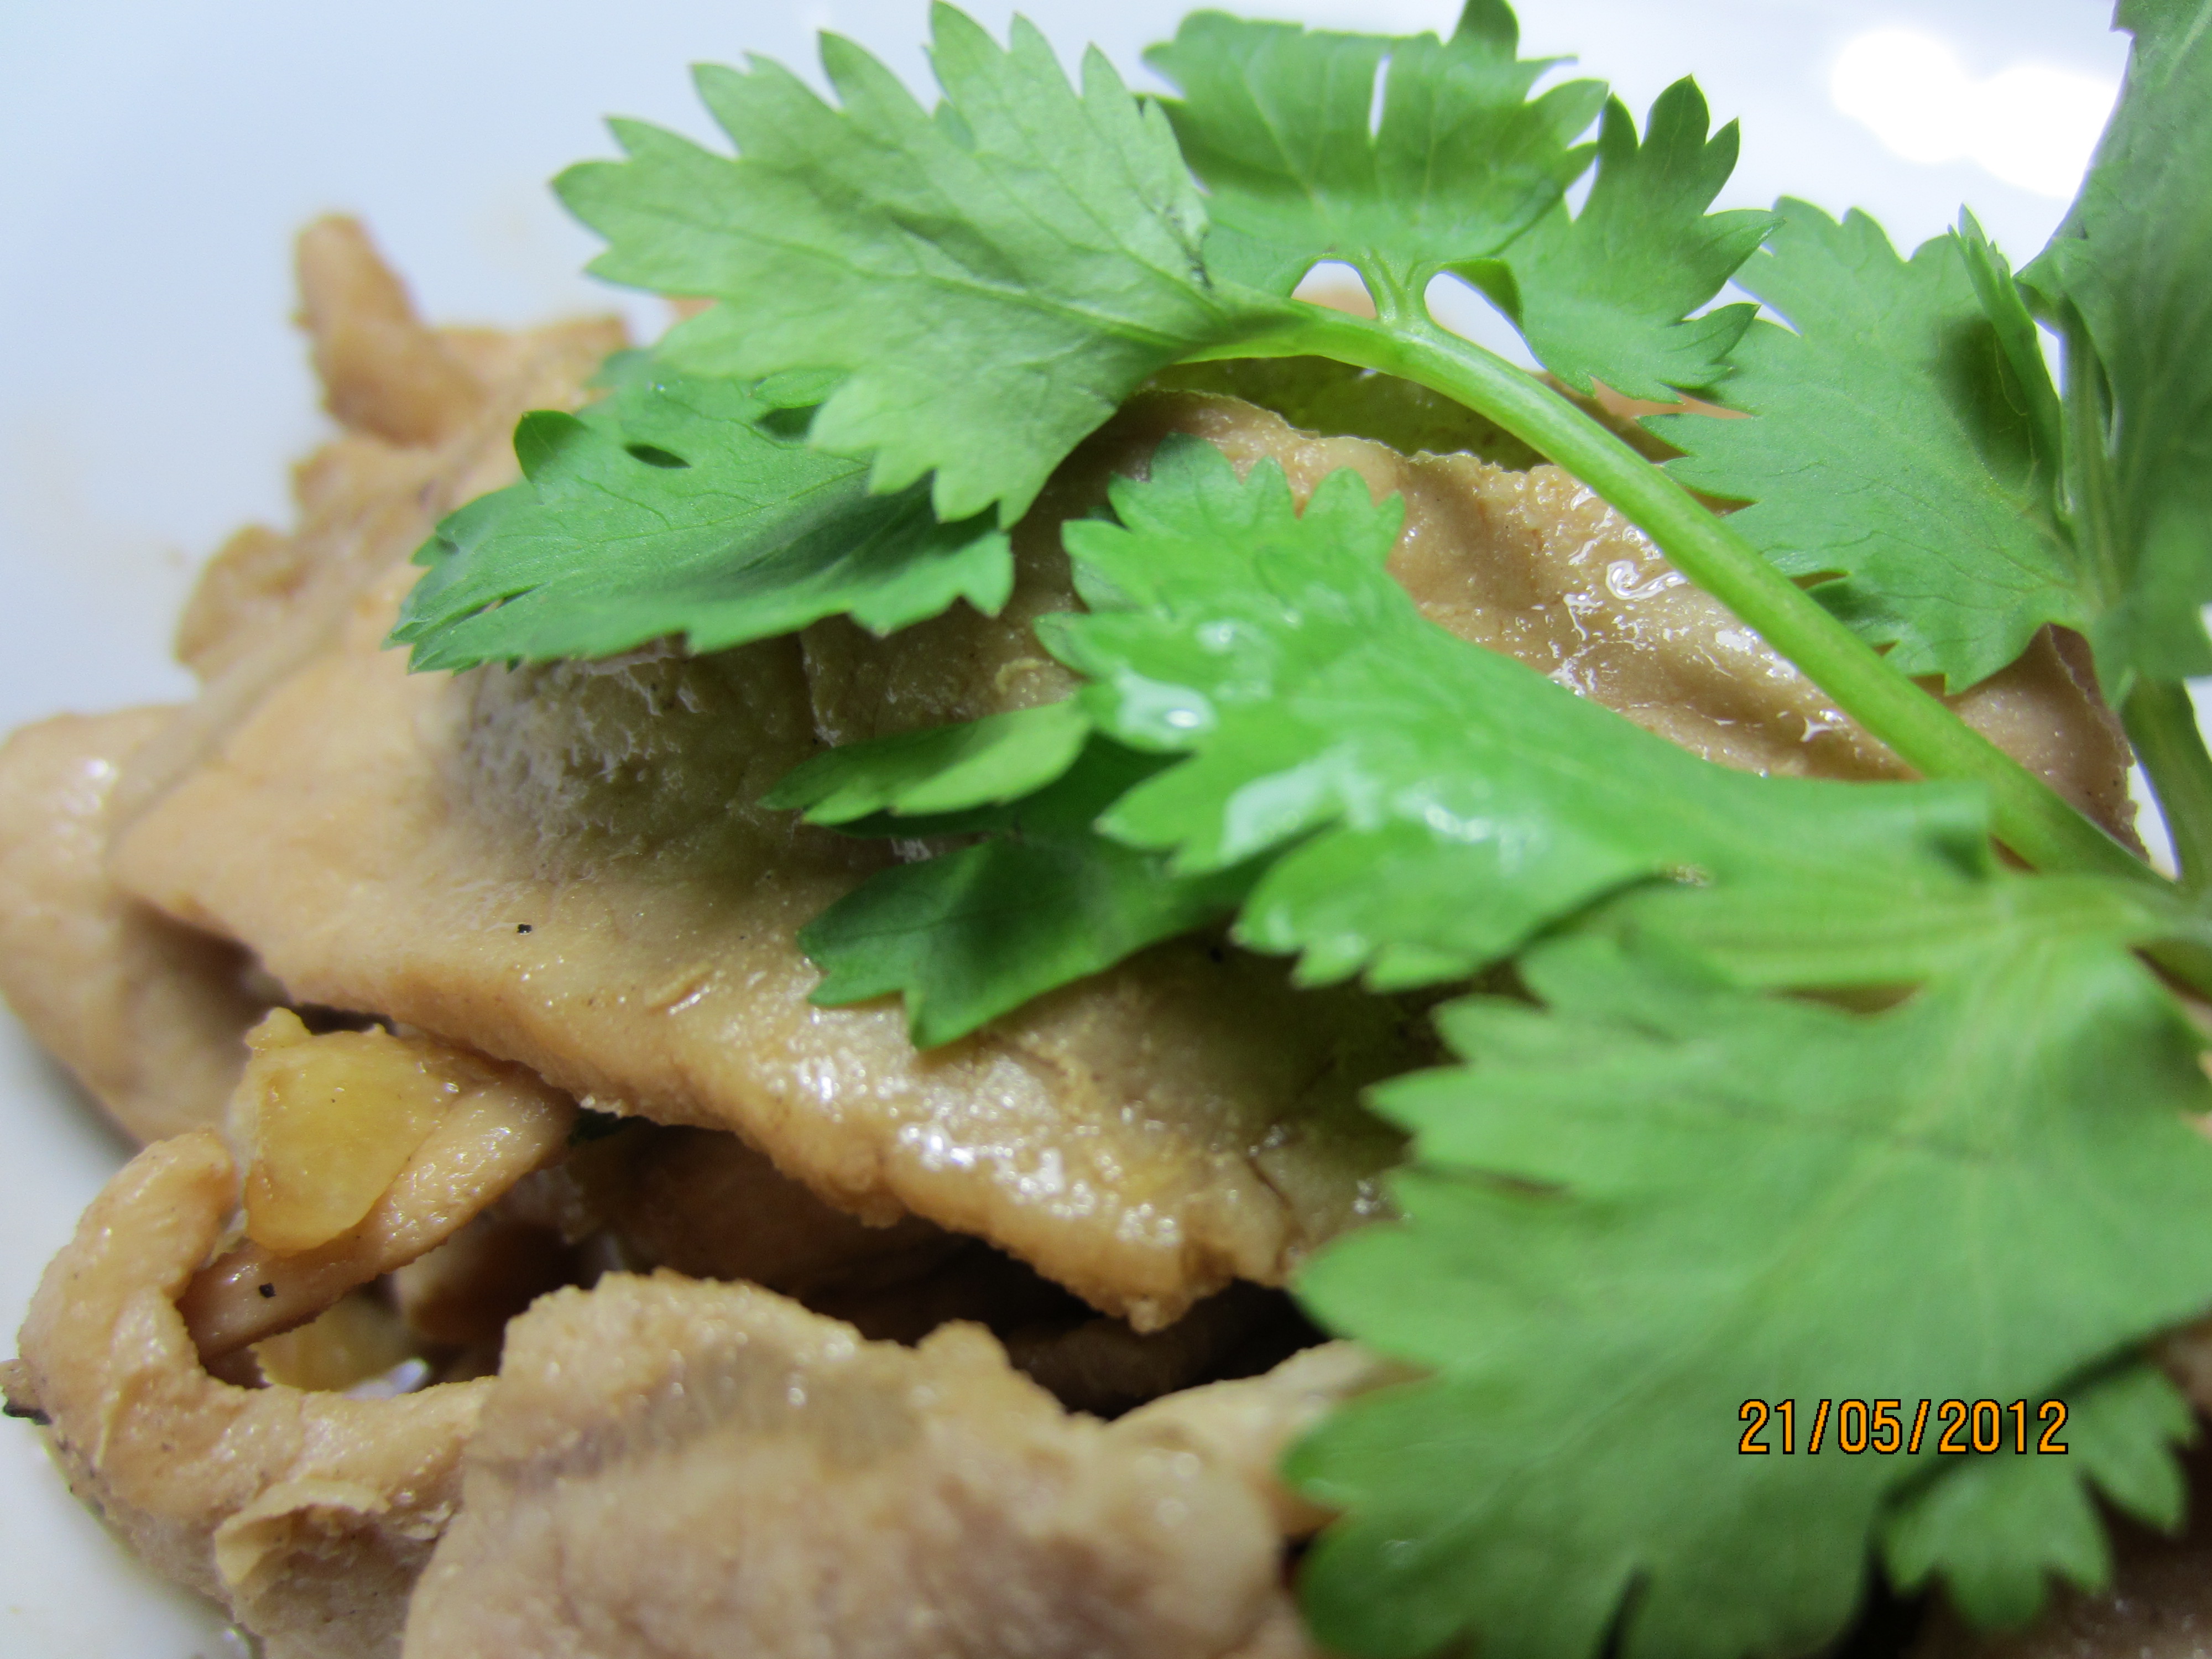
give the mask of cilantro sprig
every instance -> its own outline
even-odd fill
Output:
[[[1521,329],[1532,351],[1551,373],[1576,392],[1589,393],[1598,379],[1628,397],[1669,402],[1677,392],[1710,391],[1734,375],[1731,351],[1753,320],[1756,306],[1734,302],[1697,315],[1765,240],[1777,222],[1775,215],[1750,210],[1706,212],[1735,166],[1740,137],[1733,122],[1709,137],[1710,112],[1694,80],[1670,86],[1655,102],[1640,144],[1630,110],[1616,97],[1606,104],[1593,188],[1579,216],[1555,209],[1498,260],[1464,262],[1454,269],[1480,285]]]
[[[2136,37],[2120,102],[2078,198],[2046,252],[2022,274],[2030,295],[2065,338],[2069,493],[2099,610],[2092,629],[2101,665],[2170,821],[2185,877],[2194,888],[2212,884],[2212,769],[2183,680],[2212,671],[2202,610],[2212,590],[2212,297],[2203,277],[2212,263],[2212,17],[2203,0],[2123,0],[2116,22]]]
[[[1401,375],[1459,400],[1584,479],[1863,724],[1926,775],[1978,780],[1990,792],[1999,837],[2037,866],[2126,873],[2132,861],[2037,779],[1902,675],[1727,524],[1571,401],[1428,319],[1423,288],[1439,271],[1508,270],[1534,342],[1573,375],[1635,385],[1671,373],[1702,378],[1741,312],[1690,319],[1752,246],[1742,215],[1702,216],[1733,143],[1704,138],[1701,100],[1670,94],[1639,147],[1616,116],[1598,147],[1567,142],[1602,96],[1592,82],[1527,95],[1545,67],[1515,57],[1517,32],[1502,0],[1473,0],[1449,41],[1320,34],[1200,15],[1158,61],[1187,82],[1172,115],[1133,97],[1095,52],[1072,88],[1036,32],[1018,22],[1006,49],[949,5],[932,10],[933,62],[946,97],[928,112],[865,52],[832,35],[823,45],[836,107],[775,64],[700,71],[701,94],[738,148],[732,158],[636,122],[615,125],[630,159],[573,167],[558,183],[565,201],[610,241],[593,269],[615,279],[721,302],[674,332],[659,350],[675,370],[746,378],[808,371],[835,380],[810,429],[813,446],[868,458],[871,488],[891,493],[923,479],[941,520],[1019,516],[1056,463],[1156,370],[1204,356],[1317,356]],[[1298,270],[1334,256],[1360,272],[1384,314],[1362,320],[1280,296]],[[1601,148],[1600,190],[1570,223],[1547,222],[1577,173]],[[1333,141],[1316,149],[1284,118],[1303,98]],[[1600,269],[1614,249],[1635,261],[1633,283]],[[1181,132],[1212,196],[1202,197],[1176,140]],[[1381,127],[1366,131],[1378,74],[1384,74]]]
[[[2158,1525],[2176,1518],[2185,1410],[2142,1355],[2148,1339],[2212,1307],[2203,1042],[2137,953],[2212,985],[2212,769],[2180,679],[2212,667],[2197,605],[2212,596],[2212,0],[2126,0],[2137,47],[2120,111],[2060,237],[2019,276],[1972,222],[1902,258],[1872,221],[1799,204],[1712,213],[1739,142],[1685,80],[1637,119],[1601,86],[1523,58],[1504,0],[1472,0],[1450,38],[1347,35],[1200,13],[1150,57],[1176,94],[1141,100],[1093,52],[1074,87],[1024,22],[1004,47],[949,6],[933,11],[934,110],[848,41],[824,38],[830,102],[772,64],[699,75],[734,155],[619,123],[626,159],[571,169],[562,194],[608,241],[603,275],[717,303],[627,368],[599,405],[523,424],[524,483],[448,520],[398,633],[421,666],[613,651],[667,633],[704,650],[843,614],[879,631],[1006,595],[1010,526],[1064,458],[1150,377],[1181,364],[1311,359],[1411,380],[1572,472],[1929,781],[1917,785],[1817,785],[1727,774],[1429,624],[1382,569],[1399,521],[1344,474],[1297,507],[1279,474],[1175,444],[1065,538],[1085,608],[1036,629],[1082,684],[1072,702],[836,750],[793,774],[772,799],[840,830],[937,848],[866,883],[804,930],[827,1003],[902,994],[917,1043],[936,1045],[1173,933],[1218,926],[1317,980],[1401,990],[1502,969],[1438,1016],[1462,1066],[1387,1085],[1375,1104],[1413,1135],[1400,1214],[1323,1252],[1297,1286],[1316,1318],[1427,1372],[1338,1413],[1291,1456],[1291,1476],[1342,1514],[1304,1566],[1306,1609],[1333,1651],[1416,1659],[1463,1638],[1492,1654],[1740,1654],[1813,1647],[1844,1620],[1871,1562],[1991,1623],[2027,1617],[2054,1577],[2094,1586],[2110,1565],[2090,1493]],[[2185,882],[2165,884],[1913,681],[1974,684],[2051,623],[2084,630],[2173,829]],[[1734,1459],[1741,1399],[1905,1393],[2072,1401],[2079,1459]],[[1657,466],[1565,395],[1435,324],[1425,293],[1441,277],[1480,287],[1566,388],[1709,398],[1749,418],[1662,417],[1678,460]],[[1292,297],[1317,261],[1354,268],[1378,313],[1357,319]]]
[[[767,799],[849,833],[915,838],[981,837],[974,844],[881,872],[809,923],[799,941],[824,974],[812,1000],[830,1006],[902,994],[916,1046],[927,1048],[951,1042],[1037,996],[1116,964],[1145,946],[1225,918],[1237,908],[1258,872],[1249,865],[1188,872],[1173,870],[1167,857],[1111,839],[1095,827],[1101,812],[1162,767],[1162,760],[1097,737],[1079,708],[1064,702],[989,717],[968,726],[908,733],[833,750],[793,772]]]

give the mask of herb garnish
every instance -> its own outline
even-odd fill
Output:
[[[1339,1413],[1291,1455],[1290,1476],[1343,1511],[1302,1573],[1309,1616],[1334,1650],[1413,1659],[1471,1636],[1488,1655],[1733,1655],[1810,1649],[1842,1626],[1873,1559],[1907,1589],[1935,1578],[1977,1620],[2027,1617],[2054,1575],[2091,1584],[2108,1568],[2088,1490],[2156,1524],[2176,1517],[2186,1414],[2142,1347],[2212,1305],[2212,1149],[2185,1121],[2212,1108],[2196,1031],[2136,951],[2211,985],[2212,770],[2179,679],[2212,668],[2198,605],[2212,597],[2212,0],[2128,0],[2137,47],[2116,121],[2061,234],[2018,278],[1971,220],[1903,260],[1863,216],[1709,211],[1736,153],[1688,81],[1661,95],[1643,128],[1595,82],[1543,82],[1504,0],[1473,0],[1449,40],[1335,34],[1199,13],[1151,58],[1180,96],[1140,100],[1093,52],[1076,88],[1021,21],[1006,49],[949,6],[933,11],[934,112],[848,41],[823,40],[835,106],[772,64],[699,76],[735,158],[632,123],[616,128],[629,159],[572,169],[558,188],[609,243],[603,275],[720,303],[623,368],[601,404],[524,422],[525,482],[449,519],[397,634],[422,667],[610,652],[667,633],[706,650],[843,613],[880,632],[1008,590],[1003,534],[1068,452],[1155,373],[1206,360],[1308,356],[1389,373],[1455,399],[1577,475],[1929,780],[1921,785],[1814,785],[1722,772],[1427,623],[1382,569],[1399,520],[1345,473],[1296,513],[1281,476],[1182,443],[1065,537],[1086,609],[1037,629],[1083,684],[1072,702],[836,750],[787,779],[775,799],[853,833],[976,839],[862,885],[805,932],[831,1002],[903,993],[918,1042],[941,1042],[1161,937],[1219,921],[1314,981],[1433,986],[1510,962],[1528,998],[1462,998],[1437,1015],[1463,1066],[1387,1085],[1375,1104],[1413,1136],[1395,1188],[1403,1216],[1325,1251],[1297,1287],[1316,1318],[1431,1373]],[[1912,681],[1972,685],[2053,623],[2082,629],[2167,812],[2185,884],[2164,883]],[[2078,1456],[1735,1457],[1733,1406],[1743,1398],[1910,1392],[2072,1401]],[[1681,458],[1656,465],[1556,391],[1434,324],[1424,294],[1440,273],[1482,287],[1567,386],[1711,398],[1751,417],[1655,421]],[[1357,269],[1378,315],[1351,318],[1291,297],[1316,262]],[[1854,1012],[1792,994],[1880,987],[1887,1006]],[[1788,325],[1714,301],[1732,276]],[[2045,367],[2041,328],[2064,342],[2063,384]],[[1723,519],[1685,489],[1748,505]]]

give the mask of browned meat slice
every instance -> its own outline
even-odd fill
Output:
[[[234,944],[184,927],[117,889],[106,875],[107,799],[124,761],[172,718],[172,709],[141,708],[97,717],[64,715],[16,732],[0,749],[0,991],[36,1040],[64,1063],[126,1131],[143,1142],[219,1121],[246,1055],[242,1035],[267,1007],[248,984],[248,957]]]
[[[318,642],[356,589],[413,551],[440,514],[512,474],[511,426],[523,409],[574,400],[580,380],[623,340],[617,324],[584,321],[526,333],[422,328],[356,224],[331,219],[301,238],[302,297],[334,411],[362,427],[316,453],[295,474],[302,522],[290,537],[253,526],[237,535],[205,570],[179,630],[178,652],[209,687],[191,708],[62,717],[15,733],[0,750],[0,990],[32,1031],[136,1138],[147,1141],[218,1120],[246,1054],[239,1037],[272,1000],[236,945],[179,927],[112,885],[104,867],[111,827],[195,761],[204,747]],[[127,760],[136,784],[118,789]],[[416,370],[434,358],[447,370]]]
[[[654,653],[622,663],[419,678],[380,644],[410,572],[397,569],[350,615],[335,647],[304,664],[125,834],[116,867],[133,890],[176,915],[246,941],[297,998],[377,1012],[516,1060],[588,1101],[672,1121],[735,1129],[831,1202],[878,1223],[908,1212],[997,1243],[1101,1307],[1152,1327],[1237,1276],[1278,1283],[1297,1257],[1377,1203],[1372,1178],[1395,1144],[1354,1109],[1358,1087],[1417,1055],[1396,1010],[1347,995],[1292,993],[1279,966],[1188,943],[1169,946],[1029,1008],[958,1046],[919,1056],[894,1006],[819,1010],[805,1000],[817,978],[793,941],[797,928],[888,856],[758,808],[758,793],[815,746],[798,648],[786,641],[695,661]]]
[[[1150,1443],[1197,1450],[1218,1468],[1237,1471],[1251,1488],[1266,1495],[1283,1536],[1300,1540],[1318,1532],[1330,1516],[1287,1489],[1274,1476],[1285,1449],[1337,1406],[1362,1393],[1419,1375],[1416,1371],[1341,1340],[1304,1349],[1261,1376],[1187,1389],[1154,1401],[1124,1419],[1126,1432]]]
[[[466,1459],[462,1509],[421,1582],[406,1633],[405,1659],[528,1653],[541,1659],[793,1659],[833,1653],[840,1659],[1285,1659],[1308,1652],[1283,1582],[1283,1502],[1264,1474],[1288,1437],[1332,1402],[1375,1381],[1376,1370],[1334,1349],[1292,1362],[1278,1377],[1220,1385],[1107,1425],[1066,1414],[977,1328],[948,1326],[914,1351],[874,1342],[763,1291],[659,1274],[556,1293],[510,1327],[501,1376]]]
[[[842,621],[817,625],[805,637],[817,719],[828,740],[841,743],[1059,698],[1073,689],[1070,676],[1039,652],[1029,623],[1076,603],[1057,528],[1061,520],[1101,510],[1111,475],[1142,476],[1156,446],[1170,432],[1202,436],[1244,471],[1264,459],[1279,464],[1301,501],[1331,471],[1358,471],[1376,498],[1403,496],[1407,521],[1389,568],[1431,619],[1470,641],[1510,654],[1686,749],[1723,764],[1764,773],[1866,779],[1910,775],[1901,763],[1718,603],[1676,574],[1649,540],[1568,473],[1547,465],[1515,471],[1466,453],[1409,455],[1361,436],[1315,434],[1241,398],[1188,392],[1141,395],[1065,465],[1016,537],[1023,579],[1006,614],[995,621],[959,611],[878,642]],[[2125,737],[2097,696],[2079,639],[2045,633],[2015,665],[1952,700],[1964,719],[2047,778],[2061,793],[2133,845]],[[1478,435],[1453,430],[1423,390],[1376,376],[1360,395],[1362,423],[1439,439]],[[1418,415],[1410,423],[1382,419],[1393,396]]]
[[[693,1127],[666,1127],[634,1121],[616,1132],[587,1143],[536,1183],[558,1224],[573,1238],[603,1231],[615,1243],[622,1265],[639,1271],[664,1266],[692,1277],[746,1280],[802,1299],[829,1290],[864,1289],[915,1279],[972,1243],[910,1215],[878,1227],[833,1207],[779,1174],[768,1158],[728,1133]]]
[[[1408,517],[1390,568],[1431,619],[1471,641],[1508,653],[1706,758],[1750,771],[1853,779],[1909,775],[1897,759],[1831,704],[1815,685],[1670,566],[1649,540],[1571,475],[1550,465],[1514,472],[1468,455],[1407,456],[1358,437],[1315,437],[1235,399],[1183,395],[1146,399],[1125,416],[1126,441],[1149,450],[1164,430],[1188,431],[1212,441],[1243,468],[1268,458],[1281,465],[1301,499],[1328,473],[1349,466],[1361,473],[1375,496],[1403,495]],[[2130,834],[2134,810],[2125,787],[2130,753],[2117,722],[2090,690],[2086,661],[2069,662],[2048,632],[2014,665],[1953,700],[1962,717],[2045,776],[2064,796],[2118,832]]]
[[[1285,1292],[1240,1283],[1195,1304],[1182,1320],[1161,1331],[1139,1334],[1121,1320],[1099,1317],[1019,1321],[987,1316],[981,1320],[1002,1338],[1012,1364],[1070,1408],[1110,1419],[1167,1395],[1217,1378],[1243,1378],[1266,1369],[1319,1338]]]
[[[469,366],[466,350],[420,324],[402,283],[380,261],[357,222],[333,216],[312,224],[300,236],[296,252],[303,315],[329,411],[346,428],[374,434],[397,446],[431,446],[455,434],[480,413],[486,386]]]
[[[589,1259],[571,1247],[556,1230],[521,1219],[497,1206],[474,1218],[447,1242],[394,1272],[387,1281],[397,1318],[424,1345],[495,1351],[507,1322],[540,1295],[565,1285],[589,1281]],[[265,1345],[255,1350],[266,1370]]]
[[[888,1227],[870,1227],[776,1173],[769,1161],[728,1133],[632,1121],[586,1143],[517,1192],[504,1208],[510,1229],[532,1221],[632,1272],[666,1267],[688,1276],[756,1283],[853,1325],[868,1337],[913,1343],[951,1319],[982,1323],[1006,1341],[1013,1364],[1071,1407],[1109,1416],[1195,1382],[1261,1370],[1314,1337],[1282,1293],[1238,1284],[1200,1302],[1169,1328],[1141,1335],[1122,1320],[1105,1317],[991,1246],[908,1215]],[[434,1302],[416,1311],[415,1283],[429,1280],[442,1265],[431,1257],[400,1275],[410,1322],[430,1335]]]
[[[391,1401],[230,1386],[204,1371],[173,1302],[220,1238],[237,1202],[237,1174],[219,1139],[201,1130],[150,1146],[109,1183],[44,1275],[21,1336],[21,1359],[8,1376],[11,1408],[44,1415],[72,1485],[151,1566],[222,1602],[264,1642],[268,1659],[392,1659],[412,1584],[459,1498],[459,1455],[490,1383],[439,1386]]]

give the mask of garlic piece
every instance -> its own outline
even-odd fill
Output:
[[[246,1037],[252,1054],[232,1104],[231,1132],[247,1166],[244,1187],[246,1237],[270,1250],[289,1255],[325,1244],[360,1224],[462,1094],[485,1080],[445,1045],[402,1038],[380,1030],[312,1036],[295,1012],[276,1008]]]

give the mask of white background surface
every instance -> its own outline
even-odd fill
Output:
[[[46,714],[184,696],[190,684],[167,658],[167,630],[197,562],[244,520],[286,523],[285,467],[326,429],[289,317],[289,237],[303,221],[333,209],[361,213],[434,320],[517,324],[620,302],[644,329],[658,326],[658,302],[614,295],[576,274],[595,246],[554,204],[543,182],[568,162],[611,152],[599,116],[635,114],[704,137],[684,65],[757,52],[811,71],[816,27],[851,33],[923,86],[921,0],[771,5],[750,1],[386,0],[375,5],[294,0],[0,0],[0,732]],[[2117,84],[2125,52],[2094,0],[1523,0],[1525,50],[1574,53],[1641,109],[1670,80],[1695,71],[1719,116],[1744,121],[1744,161],[1724,201],[1759,205],[1787,191],[1834,210],[1864,204],[1906,246],[1942,229],[1965,200],[2018,262],[2037,251],[2063,203],[2002,180],[1970,157],[2006,154],[2003,133],[1945,137],[1979,82],[2033,65]],[[68,1498],[27,1425],[0,1422],[0,1652],[18,1659],[211,1659],[236,1651],[213,1613],[140,1573]],[[126,1150],[0,1012],[0,1354],[46,1258]],[[1892,141],[1937,161],[1908,161],[1831,97],[1835,65],[1854,40],[1901,27],[1952,49],[1951,77],[1891,124]],[[1068,59],[1094,39],[1142,86],[1137,51],[1170,32],[1184,5],[1149,0],[1095,7],[1040,0],[1026,7]],[[1370,30],[1449,29],[1451,0],[1295,1],[1252,10]],[[1011,6],[991,0],[972,9],[1001,36]]]

